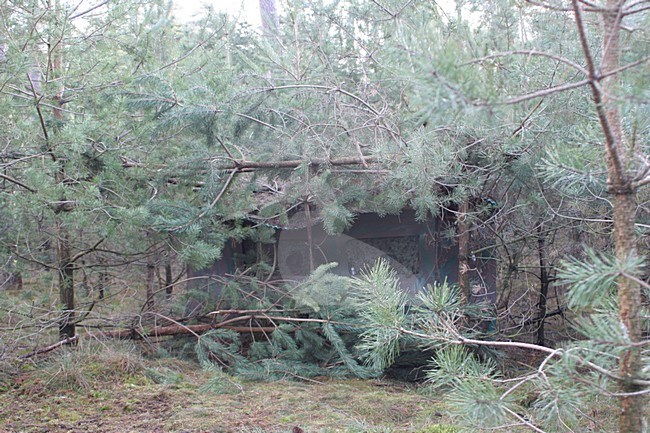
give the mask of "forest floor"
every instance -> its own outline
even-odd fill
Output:
[[[114,433],[139,432],[252,432],[399,432],[403,431],[429,433],[455,432],[445,412],[444,403],[422,393],[411,385],[380,380],[332,380],[326,378],[312,381],[244,382],[200,370],[195,364],[172,361],[142,368],[139,361],[118,356],[113,359],[95,359],[84,365],[79,364],[80,359],[52,362],[48,367],[35,369],[19,375],[0,389],[0,433],[47,433],[108,432]]]

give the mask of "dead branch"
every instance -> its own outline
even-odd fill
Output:
[[[1,173],[0,174],[0,178],[8,181],[22,187],[27,190],[33,193],[36,193],[37,191],[27,185],[16,179]]]
[[[267,169],[290,168],[296,168],[304,164],[315,165],[329,165],[333,166],[350,165],[362,165],[377,162],[378,158],[370,156],[363,156],[363,158],[359,157],[323,158],[315,158],[307,160],[266,161],[235,161],[230,164],[218,167],[222,170],[249,169]]]
[[[76,336],[66,338],[63,340],[41,349],[36,350],[30,353],[25,355],[19,356],[19,359],[28,359],[41,354],[47,353],[56,349],[62,346],[67,345],[75,344],[79,339],[79,335],[74,335]]]
[[[188,334],[199,335],[214,329],[225,329],[234,331],[240,333],[269,333],[275,331],[275,326],[233,326],[224,324],[232,321],[224,321],[226,322],[208,324],[190,325],[175,324],[171,325],[146,329],[141,328],[123,329],[111,331],[104,331],[93,334],[89,334],[89,336],[100,338],[131,339],[139,340],[143,338],[183,335]],[[250,319],[250,316],[243,316],[234,319]]]
[[[124,329],[109,331],[104,331],[88,335],[92,337],[105,338],[130,339],[142,339],[152,337],[159,337],[188,334],[192,334],[196,336],[214,329],[226,329],[241,333],[269,333],[274,331],[278,327],[273,322],[308,323],[337,324],[345,324],[345,323],[325,319],[303,318],[276,316],[267,314],[268,310],[220,310],[207,314],[211,316],[215,316],[219,314],[242,313],[250,313],[209,324],[185,325],[178,323],[171,325],[158,327],[154,327],[149,329],[139,328]],[[252,323],[245,326],[239,326],[231,325],[234,323],[253,320],[265,320],[271,322],[272,326],[254,326]]]

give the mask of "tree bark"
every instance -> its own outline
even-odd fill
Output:
[[[102,267],[99,274],[98,287],[97,285],[98,293],[98,299],[102,301],[105,297],[105,291],[108,286],[109,280],[108,272],[106,267]],[[102,265],[105,263],[101,257],[99,260],[99,264]]]
[[[642,338],[642,320],[640,316],[640,307],[642,303],[641,286],[636,282],[625,276],[620,276],[618,282],[619,317],[621,324],[631,343],[620,358],[619,371],[620,376],[627,379],[621,383],[620,392],[625,395],[621,398],[621,410],[619,422],[619,432],[641,432],[646,421],[644,395],[633,395],[642,390],[641,386],[632,383],[632,379],[638,378],[641,372],[641,351],[639,346],[633,346]],[[614,231],[616,256],[619,261],[623,262],[636,255],[635,215],[637,205],[635,193],[614,193],[613,201],[614,209]]]
[[[613,151],[608,154],[607,162],[609,179],[609,190],[613,197],[613,212],[615,251],[617,259],[622,263],[627,262],[629,258],[637,255],[637,242],[635,230],[636,200],[636,191],[632,188],[630,176],[626,169],[629,156],[620,118],[615,101],[610,101],[610,95],[615,95],[619,80],[616,75],[602,81],[602,101],[605,108],[605,115],[610,131],[605,131],[606,136],[611,134],[614,141],[611,145]],[[641,372],[641,349],[632,345],[641,340],[642,328],[640,309],[642,302],[640,284],[627,277],[621,276],[618,281],[619,318],[631,344],[620,358],[619,375],[628,380],[622,382],[620,391],[625,395],[621,399],[621,411],[619,421],[619,432],[641,432],[646,424],[645,415],[644,395],[633,395],[641,390],[639,386],[632,383],[631,379],[637,378]],[[606,4],[607,11],[603,14],[605,31],[603,43],[602,75],[620,67],[620,40],[623,0],[608,0]],[[601,120],[604,130],[608,127]]]

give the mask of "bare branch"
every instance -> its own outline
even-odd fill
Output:
[[[376,116],[380,117],[382,115],[375,108],[363,99],[356,95],[339,87],[335,87],[322,85],[308,84],[293,84],[295,85],[274,86],[260,89],[260,91],[268,92],[269,91],[291,89],[310,89],[321,90],[327,93],[337,92],[347,96],[359,103]]]
[[[569,66],[577,70],[586,76],[590,75],[585,68],[569,59],[546,52],[534,50],[515,50],[511,51],[497,53],[474,60],[466,64],[473,64],[497,58],[506,57],[514,55],[537,56],[546,57],[552,59]]]
[[[572,11],[572,8],[552,4],[541,1],[535,0],[526,0],[526,2],[532,5],[544,8],[550,10],[564,12],[568,12]],[[583,1],[581,0],[584,4],[589,5],[583,9],[588,12],[601,12],[605,9],[601,6],[592,2]]]
[[[73,257],[69,260],[73,263],[75,262],[82,257],[95,251],[97,251],[97,247],[102,243],[104,242],[106,238],[102,238],[96,242],[92,247],[84,251],[78,253]]]
[[[623,16],[627,16],[642,12],[646,10],[650,9],[650,0],[640,0],[629,5],[623,9],[622,14]],[[641,6],[644,5],[646,6]]]
[[[1,178],[24,188],[33,193],[34,193],[38,191],[17,180],[11,177],[4,174],[0,173],[0,178]]]
[[[61,346],[66,345],[75,344],[78,340],[80,336],[76,335],[75,336],[66,338],[63,340],[51,345],[41,349],[37,350],[25,355],[18,357],[21,359],[28,359],[41,354],[47,353]]]
[[[36,91],[35,86],[29,74],[27,76],[32,91],[32,95],[36,105],[36,108],[40,123],[46,142],[49,141],[49,137],[48,132],[46,125],[40,106],[40,99]]]
[[[369,163],[378,162],[376,157],[364,155],[363,159],[356,157],[350,157],[334,158],[330,159],[326,158],[314,158],[307,160],[266,161],[234,161],[234,164],[221,166],[218,168],[224,170],[247,169],[262,169],[295,168],[304,164],[315,165],[330,165],[334,166],[347,165],[363,165],[364,162]]]
[[[588,7],[584,9],[590,12],[601,12],[606,11],[606,8],[601,5],[600,5],[589,0],[579,0],[579,2],[587,6]]]
[[[620,67],[607,72],[602,74],[597,79],[600,80],[613,76],[622,72],[628,69],[650,62],[650,56],[644,58],[639,60]]]
[[[81,12],[74,15],[68,19],[73,20],[80,17],[85,15],[109,3],[109,0],[105,0],[105,1],[98,4],[86,10]]]
[[[497,341],[479,340],[466,338],[458,334],[451,336],[448,342],[451,344],[460,345],[487,346],[492,347],[516,347],[546,353],[553,357],[557,357],[567,353],[578,362],[606,376],[619,381],[627,381],[631,379],[622,377],[598,365],[584,359],[574,354],[570,354],[570,350],[562,350],[554,349],[544,346],[529,343],[510,341]],[[400,332],[407,335],[430,340],[437,337],[428,334],[409,330],[403,328],[399,328]],[[650,386],[650,380],[640,379],[632,379],[633,384],[644,386]]]
[[[537,98],[544,97],[558,93],[582,87],[590,83],[590,79],[586,79],[573,83],[568,83],[551,87],[546,89],[543,89],[527,94],[508,99],[502,102],[502,104],[509,105],[517,104],[525,101]]]

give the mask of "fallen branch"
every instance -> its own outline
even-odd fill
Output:
[[[76,335],[75,336],[67,338],[63,340],[41,349],[36,350],[30,353],[25,355],[19,356],[19,359],[28,359],[41,354],[47,353],[65,345],[75,344],[78,340],[80,336]]]
[[[309,323],[325,323],[346,325],[345,323],[325,319],[303,318],[299,318],[267,315],[263,310],[220,310],[207,314],[213,316],[220,314],[245,313],[258,313],[256,314],[246,314],[230,318],[216,323],[192,325],[184,325],[180,323],[166,326],[150,328],[151,329],[135,328],[100,332],[91,336],[97,337],[127,339],[142,339],[152,337],[159,337],[188,334],[192,334],[196,336],[214,329],[226,329],[241,333],[271,333],[278,327],[272,322]],[[244,321],[257,320],[265,320],[271,322],[272,326],[254,326],[251,324],[247,326],[236,326],[231,324]]]
[[[147,329],[124,329],[112,331],[106,331],[91,335],[97,337],[124,339],[141,339],[153,337],[158,337],[191,334],[195,335],[204,333],[214,329],[226,329],[241,333],[272,333],[277,328],[274,326],[232,326],[218,323],[212,324],[188,325],[172,325]]]
[[[333,166],[348,165],[362,165],[367,166],[368,163],[373,163],[379,161],[375,156],[365,156],[359,157],[323,158],[314,158],[307,160],[262,161],[234,161],[230,164],[218,167],[222,170],[249,169],[263,169],[296,168],[304,164],[313,165],[329,165]]]
[[[220,322],[207,324],[185,325],[178,323],[166,326],[155,327],[147,329],[143,328],[135,328],[103,331],[81,335],[90,338],[106,338],[139,340],[150,338],[190,334],[197,337],[202,334],[214,329],[226,329],[241,333],[261,333],[268,334],[274,332],[278,327],[272,322],[279,321],[298,323],[321,323],[342,324],[344,323],[323,319],[299,318],[264,315],[264,310],[221,310],[210,313],[212,315],[237,312],[254,313],[230,318]],[[76,343],[79,339],[80,335],[76,335],[44,348],[20,357],[22,359],[27,359],[40,354],[49,352],[64,345]],[[238,322],[257,319],[271,321],[272,326],[254,326],[250,324],[246,326],[236,326],[231,324]]]

